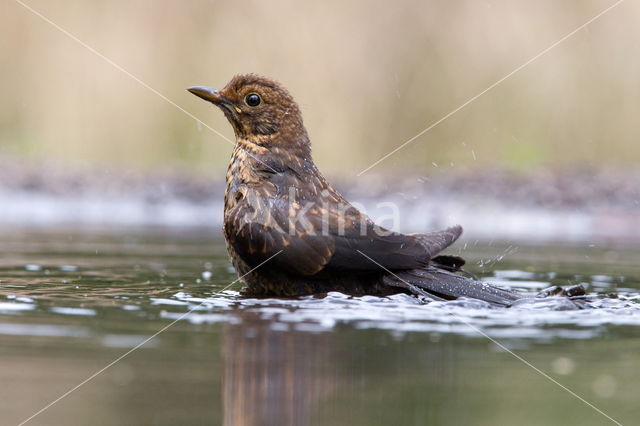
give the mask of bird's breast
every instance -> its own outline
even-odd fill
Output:
[[[259,222],[263,216],[268,217],[273,207],[273,200],[277,198],[278,186],[269,180],[270,175],[260,171],[260,167],[255,166],[255,162],[245,158],[247,153],[236,150],[233,157],[227,173],[227,184],[225,194],[224,214],[225,223],[233,221],[237,227],[249,222]]]

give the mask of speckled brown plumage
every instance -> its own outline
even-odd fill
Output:
[[[403,292],[449,298],[465,295],[500,304],[507,304],[519,297],[515,294],[471,280],[454,273],[465,261],[453,256],[435,256],[461,236],[462,228],[458,226],[434,233],[409,235],[390,232],[378,227],[368,218],[348,203],[326,180],[313,163],[309,140],[298,105],[283,86],[270,79],[250,74],[236,76],[221,90],[199,87],[189,88],[190,92],[213,103],[223,111],[234,129],[236,143],[226,177],[227,185],[224,203],[224,234],[234,267],[247,284],[244,293],[250,295],[288,297],[333,291],[357,295],[370,294],[380,295]],[[254,271],[248,271],[269,260]]]

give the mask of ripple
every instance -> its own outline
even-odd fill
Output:
[[[332,291],[325,298],[307,297],[293,300],[271,299],[242,299],[236,295],[235,299],[214,297],[198,300],[198,309],[221,310],[221,314],[201,313],[196,309],[186,316],[182,313],[165,313],[165,317],[175,319],[184,316],[185,320],[195,324],[229,321],[240,322],[244,312],[256,312],[262,319],[272,321],[275,329],[304,331],[314,333],[331,331],[341,324],[349,325],[358,329],[379,329],[400,333],[413,332],[458,334],[466,336],[503,338],[510,339],[532,339],[546,342],[556,339],[591,339],[606,332],[606,325],[640,326],[640,304],[628,300],[593,297],[588,302],[593,309],[577,309],[571,301],[565,298],[555,297],[543,299],[523,299],[510,308],[495,308],[485,302],[463,298],[453,301],[427,303],[423,300],[404,294],[382,297],[369,296],[353,297]],[[183,292],[173,295],[187,302],[195,302],[194,298]]]
[[[7,313],[21,311],[35,310],[35,305],[31,304],[6,302],[0,302],[0,312]]]
[[[49,309],[51,312],[64,315],[90,316],[96,316],[96,310],[92,309],[83,308],[69,307],[53,307]]]
[[[75,326],[58,326],[43,324],[23,324],[15,323],[11,324],[7,323],[0,323],[0,334],[4,335],[29,336],[65,337],[87,337],[91,335],[87,328]]]

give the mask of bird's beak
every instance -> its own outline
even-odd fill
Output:
[[[223,96],[222,96],[219,90],[203,86],[196,86],[186,89],[191,93],[199,97],[216,105],[219,105],[230,102]]]

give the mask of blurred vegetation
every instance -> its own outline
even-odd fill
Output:
[[[291,1],[264,2],[162,1],[58,1],[30,0],[29,5],[231,139],[232,131],[221,113],[183,90],[190,85],[222,86],[236,73],[255,72],[276,78],[289,88],[301,105],[314,145],[315,160],[328,172],[351,174],[360,171],[611,5],[613,0],[538,1],[367,1],[302,3]],[[626,1],[379,165],[374,171],[428,168],[494,166],[518,169],[587,165],[632,166],[640,160],[640,121],[635,117],[640,107],[640,3]],[[232,146],[221,138],[14,1],[0,3],[0,22],[5,36],[0,39],[0,60],[2,67],[0,117],[0,155],[84,165],[148,169],[178,169],[219,174],[225,168]]]

